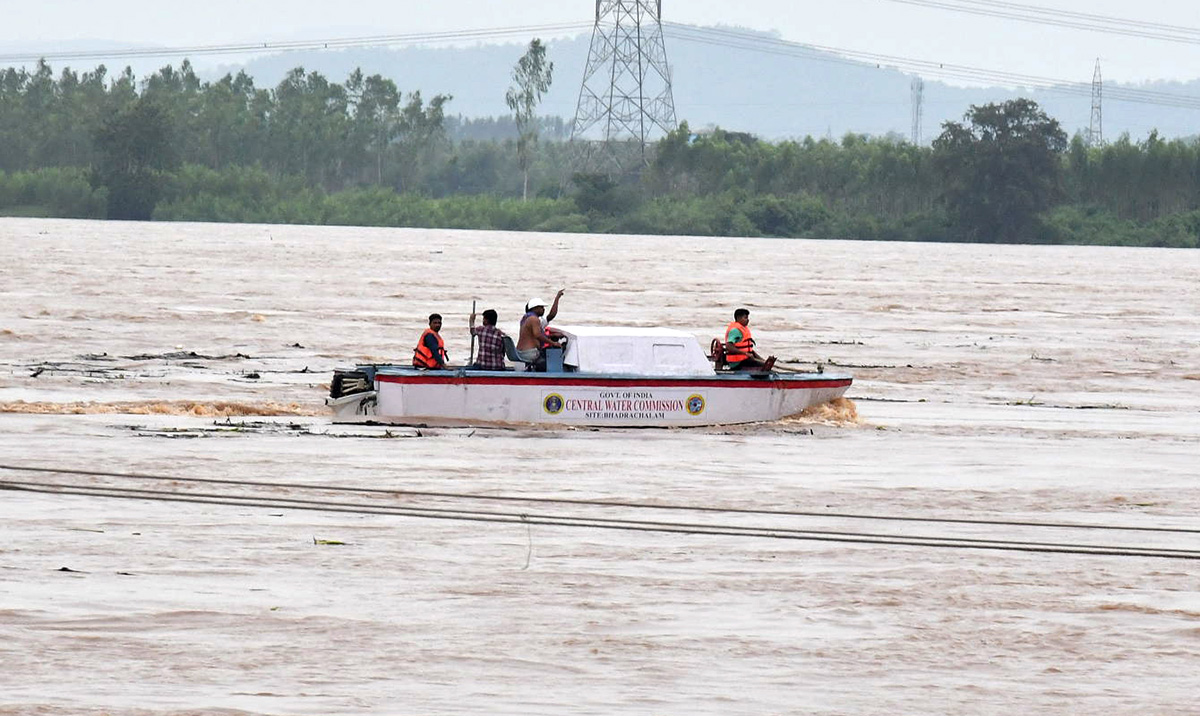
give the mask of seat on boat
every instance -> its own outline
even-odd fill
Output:
[[[517,364],[524,365],[526,371],[533,370],[534,362],[526,362],[520,355],[512,338],[505,334],[502,338],[506,357],[511,361]]]

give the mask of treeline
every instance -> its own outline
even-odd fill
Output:
[[[1087,147],[1079,136],[1069,140],[1056,122],[1027,100],[971,108],[961,123],[947,123],[932,146],[916,146],[899,139],[862,136],[777,142],[729,131],[692,132],[685,124],[650,148],[648,165],[637,176],[611,177],[574,173],[576,154],[560,118],[540,118],[530,168],[530,201],[522,202],[523,174],[511,118],[472,120],[445,114],[453,98],[402,92],[391,79],[354,72],[342,84],[296,67],[274,88],[259,88],[244,73],[202,82],[186,61],[178,69],[167,66],[139,83],[128,70],[111,78],[104,67],[80,74],[67,69],[56,76],[48,65],[0,71],[0,214],[111,218],[485,228],[524,230],[948,241],[998,241],[1193,246],[1200,244],[1200,141],[1150,138],[1134,143],[1127,135],[1104,147]]]
[[[310,184],[330,191],[366,183],[416,188],[426,161],[444,148],[444,107],[451,97],[437,94],[426,102],[419,91],[404,94],[392,80],[356,71],[343,83],[332,82],[319,73],[295,68],[273,89],[261,89],[245,73],[229,74],[214,82],[202,82],[186,59],[178,69],[168,65],[138,84],[130,70],[110,79],[104,66],[80,75],[67,68],[56,78],[48,64],[40,61],[33,72],[11,68],[0,71],[0,170],[10,172],[45,168],[90,167],[101,161],[105,148],[98,140],[106,125],[132,113],[139,104],[153,106],[161,116],[172,154],[162,164],[192,164],[215,169],[237,166],[259,166],[276,176],[301,176]],[[146,124],[130,127],[130,131],[152,131],[158,128]]]
[[[520,136],[514,116],[486,117],[472,118],[455,115],[445,117],[446,136],[451,142],[470,141],[503,142],[509,140],[515,140]],[[542,139],[552,141],[566,141],[570,135],[570,123],[561,117],[536,117],[537,131]]]

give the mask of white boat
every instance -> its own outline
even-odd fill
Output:
[[[502,425],[525,424],[570,426],[647,427],[686,427],[773,421],[841,397],[853,382],[847,374],[721,371],[691,333],[661,328],[555,327],[567,339],[565,352],[549,349],[547,372],[527,371],[506,340],[510,359],[515,359],[516,370],[490,371],[467,369],[427,370],[397,365],[359,365],[353,370],[336,370],[327,402],[336,421],[437,425]]]

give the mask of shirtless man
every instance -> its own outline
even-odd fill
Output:
[[[561,347],[560,340],[547,333],[546,325],[556,317],[560,299],[566,290],[558,290],[550,310],[547,315],[545,302],[537,298],[531,299],[526,306],[526,313],[521,320],[518,341],[516,345],[518,353],[522,360],[528,363],[536,362],[545,346]]]

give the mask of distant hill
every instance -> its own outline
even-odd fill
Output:
[[[839,137],[848,132],[909,137],[911,128],[910,75],[889,67],[853,62],[834,55],[813,53],[830,61],[803,59],[672,39],[668,33],[667,52],[672,69],[677,116],[696,129],[715,125],[772,139],[810,135]],[[504,100],[512,66],[524,51],[526,42],[455,48],[358,48],[335,51],[305,51],[263,56],[241,65],[214,66],[207,57],[193,61],[203,76],[212,78],[244,68],[260,88],[274,86],[294,66],[317,71],[340,83],[355,67],[392,78],[405,93],[420,89],[423,95],[452,94],[448,112],[470,118],[508,115]],[[1090,97],[1038,90],[1020,92],[1005,88],[963,88],[928,79],[925,84],[923,138],[926,143],[938,134],[943,120],[960,120],[969,106],[1024,96],[1034,99],[1071,134],[1087,129],[1090,119]],[[1200,111],[1105,99],[1104,134],[1109,141],[1125,131],[1138,140],[1156,128],[1165,138],[1200,135]],[[545,116],[573,117],[590,41],[589,33],[570,39],[548,39],[548,56],[555,64],[554,82],[539,111]],[[1165,82],[1123,86],[1200,97],[1199,79],[1185,83]],[[1081,81],[1090,81],[1092,67],[1076,68]],[[1053,67],[1040,75],[1066,76],[1065,68]],[[144,78],[147,61],[142,59],[134,69]],[[75,69],[89,69],[98,63],[75,62]],[[109,62],[110,73],[118,70],[125,63]]]

